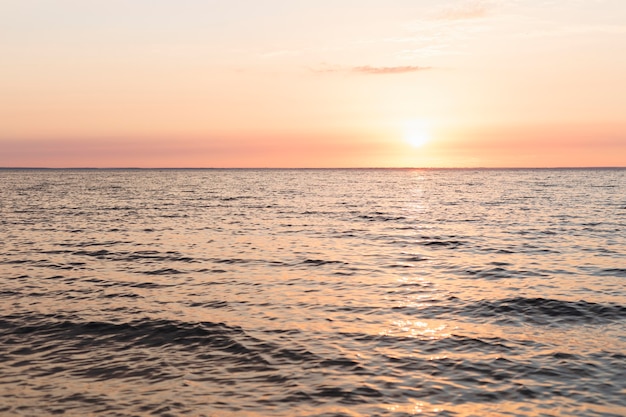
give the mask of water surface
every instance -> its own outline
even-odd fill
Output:
[[[0,414],[10,416],[64,415],[69,416],[400,416],[415,415],[626,416],[626,170],[582,170],[0,170]]]

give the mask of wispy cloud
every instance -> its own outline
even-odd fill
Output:
[[[349,73],[369,75],[384,75],[401,74],[421,72],[433,69],[432,67],[420,66],[368,66],[370,65],[346,67],[336,66],[330,66],[325,64],[319,68],[312,69],[313,72],[320,73]]]
[[[415,66],[398,66],[384,67],[362,66],[351,67],[351,71],[355,73],[376,75],[395,74],[410,73],[415,72],[419,72],[432,69],[431,67]]]
[[[539,29],[522,34],[523,37],[539,38],[544,37],[558,37],[582,35],[597,34],[620,35],[626,33],[626,25],[576,25],[561,27],[555,27],[557,23],[551,23],[551,27],[547,29]]]
[[[462,53],[468,42],[484,33],[491,31],[501,15],[498,10],[501,5],[500,0],[462,0],[449,5],[434,9],[417,19],[405,24],[405,35],[392,38],[387,38],[386,41],[400,44],[404,44],[404,48],[396,54],[396,58],[407,59],[422,59],[435,56],[448,55],[458,55]]]
[[[471,1],[468,1],[441,9],[434,17],[437,20],[462,20],[477,19],[487,17],[491,12],[494,7],[494,2],[485,0],[475,0]]]
[[[284,49],[286,50],[275,50],[267,52],[262,53],[259,55],[263,58],[272,58],[287,57],[300,56],[304,53],[303,52],[299,50],[288,50]]]

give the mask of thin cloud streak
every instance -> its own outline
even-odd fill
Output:
[[[415,72],[419,72],[432,69],[431,67],[413,66],[404,66],[382,67],[362,66],[352,67],[351,71],[356,73],[365,74],[379,75],[392,74],[399,74]]]
[[[351,73],[369,75],[382,75],[405,74],[425,71],[434,69],[433,67],[419,66],[386,66],[380,67],[365,65],[366,66],[342,67],[325,67],[312,70],[317,73]]]
[[[477,0],[478,1],[472,1],[448,7],[442,10],[435,16],[435,20],[463,20],[478,19],[486,17],[489,15],[494,7],[493,2]]]
[[[521,37],[530,38],[555,37],[560,37],[584,35],[596,34],[619,35],[626,33],[626,25],[579,25],[553,28],[557,23],[549,23],[552,27],[548,29],[531,31],[520,35]]]

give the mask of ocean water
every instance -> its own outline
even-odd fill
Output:
[[[626,413],[626,169],[464,170],[0,170],[0,416],[11,416],[622,416]]]

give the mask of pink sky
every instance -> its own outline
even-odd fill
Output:
[[[366,0],[358,4],[331,0],[288,2],[278,0],[215,2],[188,0],[177,2],[139,0],[131,2],[96,0],[87,2],[31,0],[0,3],[0,54],[0,166],[75,167],[383,167],[626,166],[626,22],[626,3],[615,0],[592,2],[555,1],[405,0],[390,1]]]

